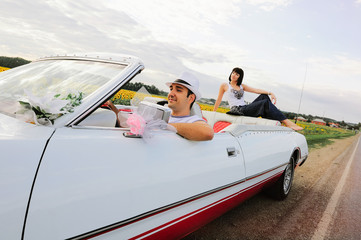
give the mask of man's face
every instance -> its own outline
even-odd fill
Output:
[[[184,86],[179,84],[173,83],[170,87],[170,91],[168,95],[168,107],[172,109],[174,113],[175,112],[179,112],[185,110],[189,110],[190,106],[190,105],[193,101],[195,97],[194,94],[190,94],[187,98],[188,92],[188,88],[184,87]]]

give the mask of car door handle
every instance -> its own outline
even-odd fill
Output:
[[[235,147],[228,147],[227,149],[227,153],[229,157],[236,157],[238,153],[238,152]]]

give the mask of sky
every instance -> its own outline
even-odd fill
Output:
[[[205,98],[217,98],[220,85],[228,80],[228,76],[234,67],[241,67],[245,72],[243,83],[253,87],[274,92],[277,98],[277,106],[281,111],[296,112],[334,119],[338,121],[357,123],[361,122],[361,0],[194,0],[190,1],[172,0],[76,0],[0,0],[0,56],[19,57],[32,60],[49,55],[94,52],[104,52],[134,55],[143,60],[145,67],[144,78],[163,90],[168,91],[165,82],[176,79],[183,71],[192,72],[200,81],[200,90]],[[246,101],[252,101],[258,95],[246,92]]]

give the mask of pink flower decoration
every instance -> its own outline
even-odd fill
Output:
[[[134,134],[142,135],[144,133],[145,125],[146,127],[146,122],[142,116],[136,113],[133,113],[132,115],[131,113],[126,122],[129,126],[130,128],[130,132]]]

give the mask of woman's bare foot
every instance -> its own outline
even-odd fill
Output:
[[[299,131],[303,129],[303,127],[299,126],[293,122],[288,119],[285,120],[281,122],[285,125],[285,126],[290,128],[296,131]]]

